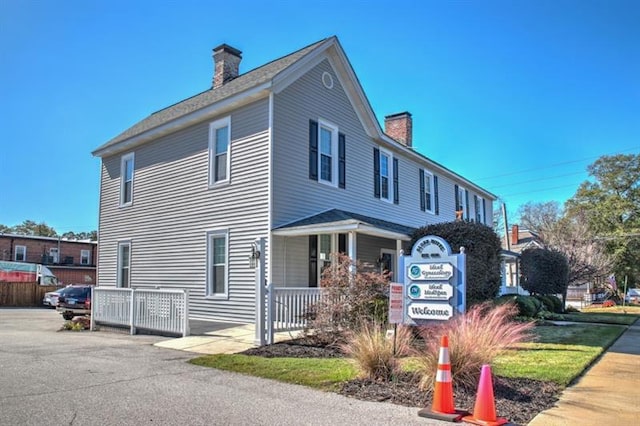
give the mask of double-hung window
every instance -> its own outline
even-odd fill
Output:
[[[222,297],[226,298],[228,294],[228,231],[225,230],[221,231],[211,231],[207,233],[207,272],[206,295],[210,297]]]
[[[209,130],[209,186],[222,183],[229,182],[230,178],[230,158],[231,134],[230,117],[227,117],[210,123]]]
[[[454,193],[455,197],[456,215],[456,219],[462,220],[469,219],[469,205],[468,192],[465,188],[455,185]]]
[[[346,188],[346,138],[344,134],[340,133],[337,126],[323,120],[310,120],[309,127],[309,178],[316,181],[332,186],[342,188]]]
[[[485,217],[485,202],[484,198],[474,195],[474,206],[476,218],[475,219],[477,223],[479,223],[486,224]]]
[[[49,255],[52,263],[59,263],[59,253],[58,248],[50,248],[49,251]]]
[[[374,196],[383,200],[397,204],[399,203],[399,189],[398,176],[399,172],[398,161],[390,152],[379,148],[374,148]]]
[[[121,157],[121,179],[120,202],[120,206],[127,206],[132,204],[133,187],[134,177],[134,153],[130,153],[125,155]]]
[[[80,263],[82,265],[89,265],[90,263],[90,250],[81,250]]]
[[[15,247],[14,260],[17,261],[22,261],[22,262],[26,261],[26,246],[22,245],[16,245]]]
[[[131,252],[131,241],[122,241],[118,243],[117,268],[117,279],[116,286],[122,288],[130,288]]]
[[[319,144],[318,163],[319,177],[318,181],[333,186],[337,186],[338,182],[337,174],[338,170],[338,128],[330,123],[320,120],[318,124],[319,132],[318,136]]]

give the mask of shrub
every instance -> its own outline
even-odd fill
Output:
[[[465,247],[466,259],[467,294],[467,307],[480,303],[491,300],[497,296],[501,286],[500,269],[501,262],[500,258],[501,246],[500,240],[496,233],[488,226],[482,224],[464,221],[456,221],[429,225],[416,230],[412,236],[411,247],[422,237],[429,235],[436,235],[447,241],[454,253],[459,253],[461,245]]]
[[[569,269],[567,258],[563,253],[556,250],[544,248],[530,248],[524,250],[521,255],[521,271],[522,275],[521,284],[522,288],[533,294],[547,295],[552,294],[564,294],[568,285]]]
[[[353,358],[361,374],[364,378],[390,380],[400,369],[398,357],[408,354],[412,340],[412,333],[409,327],[398,327],[395,339],[386,335],[386,328],[378,322],[370,323],[364,322],[360,329],[349,333],[345,344],[341,345],[343,352]]]
[[[517,295],[515,299],[515,303],[517,307],[519,316],[534,318],[538,312],[537,305],[533,302],[534,298],[530,296]]]
[[[553,312],[553,304],[547,296],[541,295],[536,295],[535,298],[536,299],[542,303],[542,305],[543,309],[549,312]]]
[[[424,351],[416,354],[419,363],[420,387],[424,390],[431,390],[433,386],[438,363],[440,336],[447,335],[449,339],[449,347],[452,377],[453,384],[468,389],[476,389],[482,365],[491,363],[500,352],[516,343],[531,339],[529,332],[535,325],[531,322],[517,322],[511,321],[517,312],[516,305],[509,303],[494,307],[487,302],[473,307],[465,313],[437,326],[420,326],[421,334],[426,342]]]
[[[553,308],[552,312],[557,313],[563,313],[564,311],[564,305],[561,299],[557,296],[553,295],[550,295],[546,297],[548,297],[552,303],[553,304]]]
[[[344,342],[346,333],[360,329],[362,323],[386,323],[388,312],[388,302],[389,280],[388,275],[375,272],[362,272],[360,264],[352,261],[348,256],[341,254],[332,254],[332,264],[323,271],[320,285],[323,290],[322,298],[309,313],[310,319],[308,332],[312,330],[308,335],[323,344],[333,344]],[[351,272],[354,266],[356,273]]]

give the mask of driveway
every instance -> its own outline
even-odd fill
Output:
[[[59,314],[52,310],[40,309],[7,309],[0,309],[0,425],[7,425],[261,425],[386,425],[391,424],[414,425],[435,425],[444,423],[417,417],[417,409],[382,403],[364,402],[314,390],[192,365],[186,362],[193,354],[152,346],[165,337],[120,334],[112,332],[57,332],[63,322]]]

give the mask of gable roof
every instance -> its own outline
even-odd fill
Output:
[[[390,234],[394,234],[396,238],[408,240],[415,230],[415,228],[380,219],[346,211],[337,209],[331,209],[326,211],[274,228],[274,234],[279,234],[283,235],[303,233],[322,233],[317,231],[321,228],[339,228],[345,231],[350,230],[361,230],[365,234],[368,230],[373,234],[382,232]]]
[[[328,39],[323,39],[299,50],[261,66],[239,76],[216,89],[212,88],[165,108],[153,113],[149,116],[94,150],[91,154],[98,156],[101,152],[130,138],[179,118],[230,97],[241,93],[269,81],[284,70]]]
[[[379,143],[401,152],[409,157],[426,164],[431,171],[448,174],[468,189],[473,189],[480,194],[494,200],[498,198],[494,194],[481,187],[417,151],[398,142],[384,133],[357,77],[336,36],[332,36],[321,40],[239,76],[216,89],[210,89],[152,114],[93,151],[92,155],[101,157],[121,152],[162,135],[207,118],[219,112],[224,104],[245,101],[265,96],[269,90],[277,93],[293,81],[309,68],[325,57],[326,51],[331,64],[335,69],[346,93],[367,134]]]

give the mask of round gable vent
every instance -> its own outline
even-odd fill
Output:
[[[331,74],[325,71],[322,75],[322,81],[324,86],[328,89],[332,89],[334,84]]]

